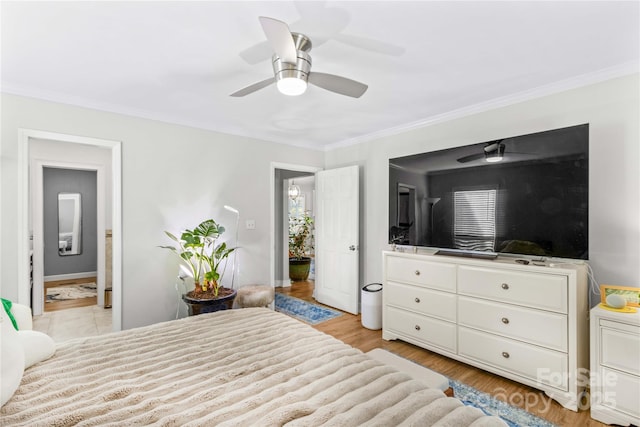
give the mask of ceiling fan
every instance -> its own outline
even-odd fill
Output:
[[[362,83],[343,77],[327,73],[311,72],[312,61],[308,52],[311,50],[312,44],[309,38],[303,34],[291,32],[287,24],[276,19],[265,17],[259,17],[263,30],[269,42],[275,53],[272,58],[274,77],[269,78],[253,84],[231,94],[232,97],[242,97],[248,95],[274,83],[281,93],[292,96],[300,95],[305,92],[308,83],[339,94],[357,98],[364,94],[368,86]]]
[[[465,156],[457,159],[458,163],[465,163],[477,160],[484,159],[488,162],[498,162],[502,160],[504,155],[505,147],[504,143],[501,141],[493,141],[495,142],[490,142],[485,145],[482,152],[470,155]]]
[[[486,143],[481,152],[461,157],[457,159],[457,162],[462,163],[466,163],[479,160],[483,160],[490,163],[501,162],[505,157],[505,142],[510,139],[503,139]],[[532,159],[536,158],[536,154],[531,153],[506,152],[508,158],[513,160],[517,159],[522,160]]]

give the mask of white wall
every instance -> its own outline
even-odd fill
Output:
[[[239,239],[242,244],[240,274],[235,284],[267,283],[270,272],[270,213],[269,186],[271,161],[322,167],[323,153],[262,141],[70,106],[3,94],[2,99],[1,213],[0,262],[1,293],[4,297],[16,299],[18,293],[17,258],[16,254],[18,213],[18,129],[22,128],[122,141],[123,273],[122,287],[123,295],[122,325],[125,329],[170,319],[175,315],[177,298],[173,287],[178,263],[171,253],[157,247],[172,243],[164,236],[163,229],[177,232],[210,217],[226,226],[228,240],[234,237],[235,215],[223,209],[224,204],[237,208],[241,213]],[[246,230],[243,225],[247,219],[255,219],[256,230]]]
[[[362,284],[382,281],[381,251],[390,248],[387,243],[388,215],[388,159],[401,156],[508,137],[584,123],[590,123],[590,203],[589,246],[590,262],[598,283],[632,286],[640,286],[640,75],[636,74],[592,85],[417,129],[365,143],[329,151],[324,158],[326,169],[355,164],[363,166],[361,209],[363,213],[361,239]]]

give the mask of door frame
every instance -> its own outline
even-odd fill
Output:
[[[315,173],[324,169],[323,168],[313,166],[292,164],[275,162],[271,162],[270,167],[270,215],[271,217],[270,226],[270,282],[271,286],[275,287],[278,283],[275,277],[275,266],[278,259],[275,252],[276,239],[281,237],[275,237],[276,221],[281,221],[283,218],[276,218],[276,207],[278,203],[283,204],[284,200],[276,200],[275,185],[275,174],[276,170],[285,170],[299,172],[306,172]]]
[[[29,233],[29,220],[31,203],[29,183],[30,177],[30,145],[32,139],[41,139],[54,141],[87,145],[105,148],[111,150],[112,176],[112,270],[112,327],[114,331],[122,330],[122,231],[121,142],[109,140],[20,128],[18,140],[18,235],[17,250],[19,255],[18,266],[18,302],[30,306],[31,277]],[[39,258],[40,265],[34,265],[34,279],[43,280],[43,259]],[[101,237],[104,243],[104,224]],[[46,163],[46,159],[39,160]],[[34,240],[34,254],[36,248]]]

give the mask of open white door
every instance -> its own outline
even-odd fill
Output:
[[[358,313],[360,292],[359,285],[359,176],[358,166],[316,172],[315,265],[315,298],[319,302],[354,314]]]

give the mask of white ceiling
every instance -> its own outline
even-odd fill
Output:
[[[640,10],[638,1],[427,2],[371,1],[335,2],[250,2],[234,1],[168,2],[2,2],[1,91],[261,139],[321,149],[361,141],[453,116],[638,71],[640,47]],[[357,100],[311,86],[302,97],[281,96],[273,85],[243,98],[231,98],[229,94],[248,85],[273,76],[266,41],[257,17],[262,15],[288,22],[292,31],[308,34],[312,41],[313,70],[341,75],[370,85],[368,91]],[[251,65],[239,53],[262,60]]]

